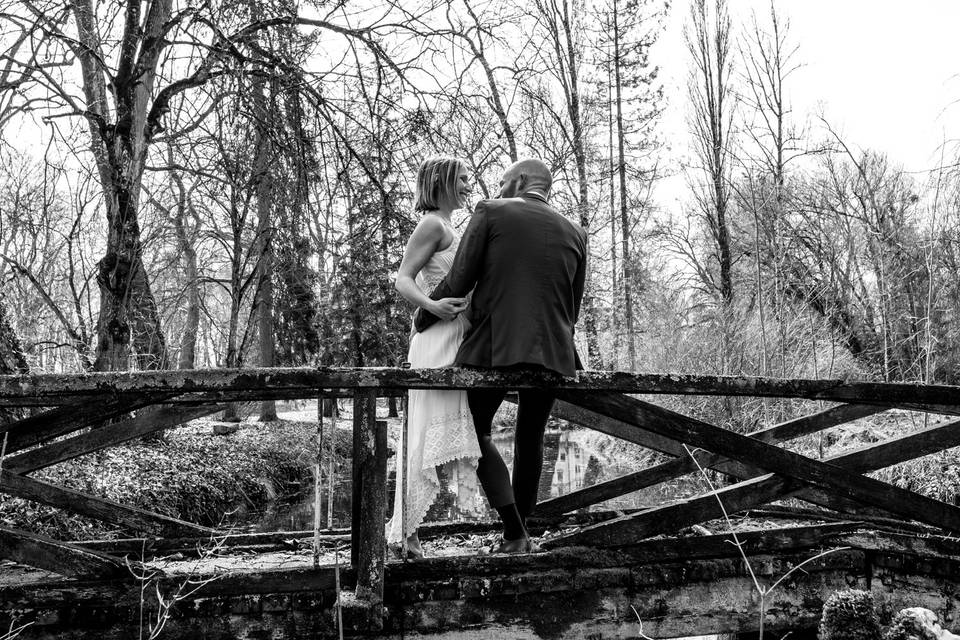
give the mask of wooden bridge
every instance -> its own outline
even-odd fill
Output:
[[[780,446],[787,441],[894,408],[948,416],[960,414],[960,387],[839,381],[585,372],[575,382],[547,375],[455,369],[433,370],[319,368],[181,371],[60,375],[0,376],[0,407],[38,407],[32,416],[0,427],[4,445],[0,486],[2,492],[114,524],[144,536],[131,540],[65,543],[0,525],[0,594],[0,638],[10,624],[31,623],[19,637],[128,638],[141,633],[144,620],[173,602],[161,638],[334,638],[341,623],[347,637],[415,636],[442,638],[566,638],[676,637],[693,634],[756,631],[763,620],[767,629],[811,629],[825,599],[835,589],[856,587],[872,591],[885,610],[917,605],[933,609],[953,628],[960,616],[960,508],[871,478],[866,473],[960,445],[960,421],[949,420],[821,461]],[[554,416],[672,456],[671,460],[540,504],[536,516],[546,553],[516,556],[462,555],[407,562],[388,562],[385,553],[387,431],[376,415],[376,398],[415,388],[555,388],[559,397]],[[351,530],[234,535],[37,480],[31,472],[222,410],[227,401],[312,398],[327,394],[353,395],[353,520]],[[830,408],[741,435],[634,397],[666,394],[798,398],[835,402]],[[242,569],[217,573],[160,571],[153,558],[176,553],[188,557],[207,541],[217,540],[219,553],[268,553],[293,546],[307,538],[315,549],[349,540],[350,563],[342,568],[310,560],[281,569]],[[736,480],[714,491],[631,513],[585,512],[592,505],[694,472],[712,468]],[[778,528],[739,533],[734,545],[728,533],[691,536],[689,528],[721,517],[748,510],[781,523]],[[429,526],[425,535],[484,529],[483,524]],[[801,498],[810,508],[772,505],[788,497]],[[162,597],[143,597],[145,573]]]

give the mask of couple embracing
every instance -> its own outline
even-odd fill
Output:
[[[553,177],[547,166],[539,160],[520,160],[502,174],[500,198],[479,201],[461,239],[451,224],[451,212],[462,207],[471,191],[472,179],[465,163],[457,158],[433,158],[422,163],[417,174],[415,209],[424,213],[408,242],[395,284],[400,295],[418,307],[407,359],[415,369],[453,366],[550,371],[572,378],[580,365],[574,344],[574,329],[585,284],[587,233],[548,204]],[[549,389],[519,390],[512,479],[491,437],[492,421],[508,390],[504,389],[471,389],[464,391],[410,390],[408,410],[408,451],[398,451],[397,489],[393,515],[387,529],[387,543],[403,546],[410,557],[424,557],[417,531],[439,490],[438,465],[474,466],[485,495],[503,523],[502,541],[494,552],[519,553],[539,550],[526,531],[526,520],[535,507],[543,458],[543,435],[555,398]],[[406,474],[406,497],[400,490]]]

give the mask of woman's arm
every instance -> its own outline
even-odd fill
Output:
[[[445,320],[450,320],[466,307],[465,298],[445,298],[438,300],[433,300],[418,287],[415,281],[416,276],[435,252],[446,235],[443,223],[434,216],[424,216],[418,224],[407,243],[395,283],[395,287],[405,300],[424,309]]]

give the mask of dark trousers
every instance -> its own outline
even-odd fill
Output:
[[[477,472],[482,487],[492,507],[496,509],[514,503],[524,520],[532,513],[537,501],[539,481],[543,463],[543,439],[546,423],[554,404],[555,396],[552,391],[536,390],[520,390],[515,437],[512,483],[506,466],[491,437],[492,420],[508,391],[497,389],[468,390],[468,399],[481,451]]]

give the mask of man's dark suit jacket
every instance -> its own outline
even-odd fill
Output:
[[[450,272],[431,294],[431,298],[462,297],[474,290],[468,313],[472,326],[459,349],[456,364],[490,368],[517,365],[538,365],[567,376],[575,376],[575,369],[582,368],[574,344],[574,331],[584,290],[588,236],[582,228],[566,219],[536,193],[516,198],[491,199],[479,202],[462,238]],[[437,321],[437,317],[420,309],[415,319],[416,330],[421,331]]]

